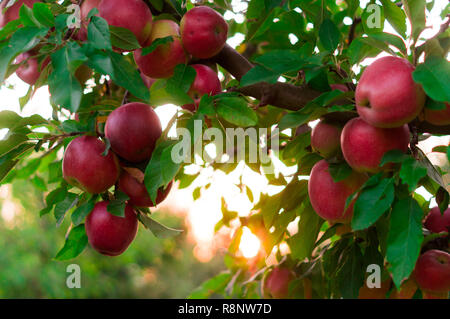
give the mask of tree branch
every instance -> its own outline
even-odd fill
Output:
[[[265,105],[269,104],[283,109],[295,111],[300,109],[317,97],[322,93],[306,86],[296,86],[291,84],[279,82],[273,84],[265,82],[261,82],[249,86],[234,88],[231,90],[255,98],[263,102],[259,105]],[[253,66],[246,58],[235,50],[230,46],[227,43],[220,53],[211,59],[213,61],[221,66],[239,81]],[[417,126],[418,133],[445,134],[450,134],[450,125],[444,126],[436,126],[426,122],[420,122]],[[344,122],[356,116],[357,112],[335,112],[324,115],[325,119],[326,118]]]

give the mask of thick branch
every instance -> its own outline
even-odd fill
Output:
[[[261,82],[252,85],[233,89],[234,91],[239,92],[247,96],[253,97],[261,101],[263,106],[269,104],[281,108],[289,110],[299,110],[312,100],[319,96],[321,92],[312,89],[306,86],[296,86],[286,83],[279,82],[272,84],[265,82]],[[239,81],[253,66],[246,58],[235,50],[230,46],[226,44],[220,53],[211,59],[220,65]],[[419,133],[444,134],[450,134],[450,126],[436,126],[422,121],[417,127]],[[324,117],[341,121],[345,121],[358,115],[354,112],[335,112],[325,115]]]
[[[289,110],[298,110],[304,106],[309,102],[320,95],[322,93],[305,86],[301,87],[286,83],[279,82],[272,84],[265,82],[261,82],[256,84],[234,89],[234,91],[239,92],[245,95],[253,97],[261,101],[263,106],[264,105],[270,104],[274,106]],[[219,54],[213,58],[215,62],[219,64],[238,80],[240,80],[253,66],[246,58],[235,50],[230,46],[226,44],[225,46]]]

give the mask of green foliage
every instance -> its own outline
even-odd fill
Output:
[[[98,195],[91,195],[67,184],[63,179],[61,153],[71,140],[78,135],[100,136],[106,143],[105,155],[111,151],[109,141],[104,138],[104,121],[111,112],[125,102],[138,101],[156,107],[170,103],[179,106],[195,103],[189,91],[197,74],[189,64],[176,65],[172,77],[156,80],[148,90],[138,71],[131,51],[140,48],[144,56],[174,41],[172,36],[160,38],[142,48],[131,30],[109,25],[94,9],[88,14],[87,41],[80,41],[75,35],[79,31],[68,29],[66,7],[69,3],[38,2],[31,8],[22,5],[18,20],[10,22],[0,30],[0,83],[20,67],[12,62],[20,53],[29,52],[41,63],[49,61],[37,81],[18,102],[23,109],[38,89],[48,83],[53,114],[50,120],[37,115],[25,117],[10,111],[0,111],[0,128],[6,132],[0,143],[0,185],[13,184],[15,196],[34,221],[39,212],[45,232],[42,240],[34,235],[34,227],[24,223],[24,238],[0,223],[0,241],[26,243],[23,249],[7,246],[7,257],[0,257],[0,268],[5,270],[6,283],[0,281],[0,296],[17,297],[29,278],[41,285],[28,295],[42,297],[136,297],[168,297],[212,298],[216,297],[259,298],[261,281],[267,271],[266,259],[269,255],[296,272],[296,279],[289,285],[291,296],[305,299],[308,282],[312,282],[310,294],[316,298],[357,298],[369,264],[380,264],[384,278],[391,276],[396,287],[410,277],[422,247],[434,242],[434,236],[423,237],[422,220],[431,203],[416,191],[422,186],[433,195],[442,212],[448,207],[449,196],[442,169],[432,164],[416,143],[427,137],[422,131],[422,114],[410,124],[412,139],[408,152],[390,151],[383,156],[378,174],[369,174],[367,182],[346,200],[347,207],[354,202],[353,218],[350,225],[327,223],[315,213],[308,196],[308,177],[314,164],[323,159],[311,149],[311,133],[305,124],[325,117],[343,124],[355,116],[355,88],[364,68],[362,62],[383,52],[408,59],[414,66],[413,78],[427,94],[426,109],[443,110],[450,99],[448,50],[450,46],[448,29],[429,39],[421,39],[428,22],[426,18],[434,3],[420,0],[398,2],[389,0],[371,1],[362,8],[360,1],[272,1],[250,0],[242,22],[228,19],[230,37],[245,33],[244,42],[235,49],[253,63],[253,67],[235,53],[232,67],[223,62],[227,54],[204,61],[190,60],[194,63],[216,63],[225,93],[201,96],[195,112],[179,108],[158,141],[151,157],[140,164],[125,163],[144,172],[144,184],[152,201],[172,182],[180,189],[191,187],[193,200],[202,199],[212,180],[203,178],[202,171],[219,171],[237,178],[232,181],[253,206],[247,217],[229,208],[224,196],[221,203],[222,217],[215,226],[216,233],[224,229],[233,235],[223,262],[228,269],[198,286],[204,276],[196,275],[197,268],[210,269],[195,262],[185,250],[188,246],[184,230],[165,226],[181,223],[137,207],[139,222],[158,238],[140,232],[137,244],[112,262],[106,262],[89,249],[83,222],[99,200],[109,200],[108,212],[122,217],[129,197],[115,188]],[[245,155],[239,163],[205,161],[204,147],[212,142],[200,138],[196,131],[198,123],[226,134],[228,128],[247,129],[269,129],[269,136],[276,135],[281,148],[275,149],[269,140],[265,146],[270,162],[263,163],[261,157],[254,163]],[[74,259],[87,269],[88,281],[94,288],[85,292],[63,291],[30,274],[31,268],[17,275],[11,272],[22,267],[42,267],[45,276],[59,279],[62,262]],[[156,17],[177,21],[194,6],[192,1],[150,0]],[[185,129],[191,134],[190,145],[197,147],[182,159],[203,159],[194,164],[200,171],[190,174],[188,163],[175,161],[172,154],[183,145],[181,139],[169,137],[171,128]],[[253,259],[244,258],[239,248],[246,227],[259,238],[262,248]],[[334,182],[344,182],[353,171],[339,154],[329,160],[329,170]],[[266,178],[270,188],[259,194],[243,181],[242,166]],[[145,272],[152,273],[158,267],[158,284],[164,282],[165,290],[152,294],[149,283],[137,288],[134,282]],[[81,67],[92,69],[89,84],[80,83],[76,72]],[[221,13],[233,9],[227,1],[216,1],[208,5]],[[450,155],[450,147],[441,144],[432,151]],[[247,154],[254,140],[233,149]],[[384,33],[385,19],[397,34]],[[278,168],[281,163],[293,172],[285,175]],[[54,218],[59,229],[50,228],[47,220]],[[346,90],[331,90],[334,84],[345,85]],[[283,249],[287,243],[290,250],[286,255]],[[105,268],[109,278],[101,279]],[[302,124],[305,131],[295,132]]]

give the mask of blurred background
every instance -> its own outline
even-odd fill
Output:
[[[193,184],[183,190],[174,185],[168,198],[153,211],[155,219],[170,227],[185,230],[180,236],[168,239],[158,239],[141,226],[136,239],[124,254],[113,258],[100,255],[89,247],[76,259],[66,262],[54,261],[53,257],[63,247],[65,234],[70,222],[68,217],[60,227],[56,227],[53,215],[39,216],[39,211],[45,207],[44,198],[52,189],[40,181],[49,177],[48,165],[55,159],[46,158],[39,160],[38,167],[17,167],[13,173],[16,177],[11,185],[6,178],[0,185],[0,298],[186,298],[206,280],[226,270],[223,258],[233,235],[234,224],[215,232],[216,223],[222,218],[222,196],[226,201],[228,210],[235,211],[241,216],[247,216],[262,193],[275,194],[283,187],[269,186],[267,179],[241,164],[230,174],[207,169],[200,171],[200,165],[192,164],[185,173],[200,175]],[[38,114],[50,119],[52,110],[49,101],[49,94],[46,86],[40,88],[26,105],[22,105],[20,98],[26,96],[29,86],[13,74],[0,89],[0,110],[12,110],[23,116]],[[431,152],[435,145],[449,145],[450,137],[431,137],[420,144],[421,149],[427,154],[432,162],[448,170],[448,163],[444,154]],[[245,227],[238,252],[250,262],[262,249],[258,238]],[[243,22],[247,1],[231,0],[233,11],[228,11],[224,16],[227,21],[236,25],[236,31]],[[448,1],[437,1],[428,19],[430,26],[422,35],[426,38],[434,35],[443,20],[438,16]],[[69,289],[66,285],[67,276],[66,267],[74,262],[81,267],[81,289]],[[164,128],[178,108],[173,105],[164,105],[156,109]],[[243,33],[237,31],[226,41],[237,50],[245,37]],[[279,162],[276,168],[278,172],[286,176],[292,175],[297,167],[285,167]],[[418,191],[428,200],[432,196],[423,188]],[[292,235],[296,231],[297,219],[288,228]],[[395,33],[392,27],[385,21],[385,32]],[[241,185],[246,185],[251,190],[253,201],[249,200],[247,190]],[[6,130],[0,130],[0,139],[6,134]],[[364,8],[368,1],[360,1],[360,6]],[[265,262],[269,264],[274,260],[269,257]],[[450,174],[446,174],[446,183],[450,180]],[[365,66],[374,60],[367,59]],[[290,42],[299,41],[294,36]]]

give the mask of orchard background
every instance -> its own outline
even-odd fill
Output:
[[[153,30],[158,20],[170,20],[177,23],[196,6],[208,6],[224,17],[228,26],[227,41],[218,54],[197,58],[185,51],[184,61],[162,69],[173,71],[152,83],[145,83],[132,51],[141,50],[144,57],[172,46],[184,37],[172,34],[146,41],[125,28],[109,25],[100,12],[81,9],[81,29],[68,27],[75,12],[68,7],[90,1],[46,1],[21,7],[16,19],[0,20],[0,138],[0,245],[0,297],[224,297],[247,298],[448,298],[450,260],[444,258],[440,266],[428,268],[448,290],[425,288],[423,276],[414,271],[419,256],[431,250],[449,254],[448,225],[440,214],[449,208],[450,119],[446,102],[450,102],[449,31],[449,7],[446,1],[262,1],[209,1],[143,0],[153,15]],[[332,154],[311,145],[311,128],[316,128],[319,118],[339,130],[324,140],[331,141],[351,119],[358,117],[354,92],[366,67],[386,55],[407,59],[415,68],[411,78],[425,93],[415,115],[404,124],[409,132],[407,149],[387,152],[381,161],[389,165],[364,173],[365,180],[338,202],[354,203],[352,220],[324,220],[316,213],[308,186],[312,166],[326,158],[333,184],[347,180],[358,168],[336,148]],[[130,197],[111,184],[109,190],[93,195],[69,184],[63,177],[62,160],[69,143],[80,136],[98,136],[105,144],[105,153],[118,153],[105,134],[104,125],[111,111],[134,101],[151,105],[161,121],[162,133],[150,158],[135,164],[121,158],[121,166],[141,169],[148,194],[154,201],[157,190],[173,181],[168,197],[154,208],[136,208],[141,222],[137,237],[119,257],[105,257],[90,247],[85,229],[86,218],[97,201],[109,200],[108,213],[121,216]],[[204,128],[260,128],[279,129],[279,150],[267,149],[271,167],[245,159],[234,163],[208,162],[201,154],[192,154],[193,163],[174,163],[168,155],[178,140],[176,128],[193,129],[194,120],[202,121]],[[191,65],[206,64],[220,79],[222,92],[212,95],[195,94],[190,90],[197,73]],[[79,264],[82,271],[82,289],[66,288],[66,265]],[[367,266],[374,264],[381,266],[381,288],[366,288]],[[431,209],[438,206],[438,224],[445,229],[437,231],[424,221]],[[19,78],[20,68],[34,61],[40,69],[31,81],[26,75]],[[213,142],[201,140],[201,149],[211,157],[219,152]],[[24,2],[4,0],[1,7],[5,18],[10,6],[19,6]],[[195,44],[182,50],[209,49]],[[247,155],[251,142],[241,145]],[[138,25],[141,21],[133,16],[127,19]],[[437,111],[437,120],[426,116]],[[334,200],[331,192],[324,202]],[[390,140],[400,139],[396,133]]]

